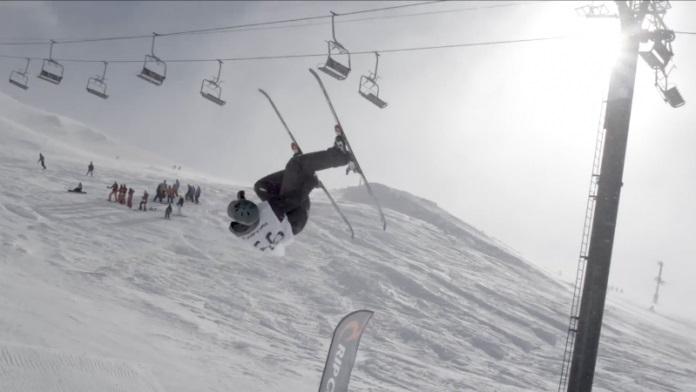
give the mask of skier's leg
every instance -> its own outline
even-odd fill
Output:
[[[297,190],[301,190],[308,191],[304,185],[305,182],[313,180],[315,172],[330,168],[339,167],[348,164],[349,160],[349,155],[334,147],[333,147],[326,150],[314,152],[296,156],[290,159],[286,166],[285,173],[283,177],[280,194],[284,195]]]
[[[296,235],[302,231],[305,226],[308,219],[308,215],[307,211],[300,207],[293,210],[289,211],[286,215],[289,222],[292,228],[293,234]]]
[[[254,189],[257,195],[262,201],[266,201],[270,198],[274,196],[278,196],[280,193],[281,186],[283,179],[284,171],[280,171],[273,173],[266,176],[257,181],[254,186]]]

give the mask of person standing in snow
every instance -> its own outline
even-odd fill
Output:
[[[170,219],[170,217],[172,210],[172,206],[170,202],[165,210],[165,219]]]
[[[121,188],[119,191],[119,203],[123,205],[126,201],[127,186],[124,183],[123,185],[122,183]]]
[[[161,200],[160,196],[161,196],[162,185],[161,183],[157,185],[154,198],[153,197],[153,202],[156,202],[159,198],[161,202]]]
[[[147,206],[148,196],[149,196],[146,190],[145,190],[142,197],[141,201],[139,205],[139,210],[147,211]]]
[[[86,174],[84,175],[88,175],[93,176],[94,166],[92,161],[90,161],[90,164],[88,166],[88,170]]]
[[[173,186],[169,186],[167,189],[167,193],[168,203],[173,203],[175,198],[174,195],[174,193]]]
[[[195,203],[197,204],[199,203],[199,199],[201,192],[201,190],[200,186],[198,186],[196,187],[195,196]]]
[[[181,216],[181,210],[184,204],[184,198],[180,196],[177,203],[177,215]]]
[[[45,163],[45,159],[41,152],[40,152],[39,156],[39,160],[36,162],[39,162],[44,170],[46,169]]]
[[[127,199],[127,204],[128,208],[132,208],[132,202],[134,191],[135,193],[134,189],[130,188],[129,187]]]
[[[108,201],[111,201],[111,197],[114,196],[114,201],[117,201],[117,192],[119,188],[117,187],[119,187],[117,183],[118,182],[114,182],[111,187],[111,192],[108,197]]]

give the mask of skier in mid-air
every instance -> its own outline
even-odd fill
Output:
[[[320,184],[315,173],[322,170],[348,165],[348,169],[355,170],[354,158],[349,150],[341,126],[335,125],[336,135],[334,145],[326,150],[302,154],[293,142],[292,148],[295,153],[287,163],[285,169],[265,176],[255,183],[254,190],[262,202],[258,204],[246,199],[244,191],[239,191],[236,199],[228,205],[228,214],[233,220],[229,226],[230,231],[256,248],[263,251],[267,250],[274,251],[281,243],[288,244],[293,237],[302,231],[307,221],[310,204],[309,193]]]

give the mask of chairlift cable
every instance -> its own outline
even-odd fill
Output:
[[[374,55],[375,52],[384,53],[395,53],[443,49],[469,47],[500,45],[554,40],[566,38],[571,36],[560,35],[562,36],[552,36],[510,40],[490,41],[475,42],[452,44],[415,47],[384,49],[374,49],[351,52],[352,55]],[[325,57],[327,53],[317,53],[315,54],[300,54],[278,55],[255,56],[224,58],[220,57],[212,58],[186,59],[161,59],[169,63],[184,63],[207,62],[230,61],[247,61],[268,60]],[[66,58],[64,59],[54,59],[57,61],[79,63],[92,63],[108,61],[110,63],[142,63],[142,59],[112,59],[108,60],[98,59],[74,59]],[[0,54],[0,58],[15,59],[25,59],[40,60],[43,58],[20,56],[4,55]]]
[[[252,23],[205,29],[198,29],[167,33],[157,34],[161,36],[171,36],[218,33],[229,33],[241,31],[271,29],[312,26],[317,24],[310,24],[282,26],[276,25],[287,23],[324,19],[329,18],[331,15],[318,15],[316,16]],[[473,11],[484,9],[491,9],[543,3],[546,1],[506,3],[467,7],[456,9],[433,11],[427,11],[418,13],[390,15],[351,19],[335,22],[343,23],[416,16]],[[152,34],[141,34],[139,35],[117,36],[94,38],[61,39],[53,41],[57,44],[73,44],[108,41],[142,39],[151,38]],[[430,1],[378,8],[361,10],[337,14],[335,15],[340,17],[423,5],[442,3],[448,0],[436,0]],[[22,46],[45,45],[48,40],[36,40],[32,41],[0,42],[0,46]],[[676,33],[696,34],[696,33],[678,32]]]
[[[507,3],[482,6],[467,7],[454,9],[403,14],[386,15],[339,20],[335,22],[336,24],[385,19],[392,19],[406,17],[440,14],[464,12],[516,6],[525,5],[546,3],[546,1],[529,1],[527,2]],[[230,27],[229,30],[200,31],[193,34],[234,33],[234,32],[281,29],[300,28],[323,25],[325,23],[309,23],[290,25],[279,25],[270,23],[258,23],[246,26],[242,25]],[[318,16],[311,19],[325,19],[327,16]],[[294,22],[294,20],[285,20],[289,23]],[[304,20],[307,18],[301,18],[296,21]],[[340,16],[346,15],[342,13]]]
[[[270,21],[252,23],[212,28],[189,30],[158,34],[158,36],[171,36],[219,32],[224,32],[229,30],[233,30],[249,27],[261,26],[312,20],[323,19],[329,18],[330,14],[289,19]],[[69,39],[53,40],[57,44],[70,44],[92,42],[120,40],[152,38],[152,34],[142,35],[116,36],[97,38],[87,38]],[[337,16],[350,15],[362,13],[369,13],[408,7],[440,3],[446,0],[434,0],[415,3],[411,3],[394,6],[367,9],[337,14]],[[2,42],[0,45],[19,45],[24,43],[18,42]],[[28,41],[26,45],[37,45],[45,42],[40,42]]]

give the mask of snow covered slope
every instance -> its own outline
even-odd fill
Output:
[[[363,307],[376,312],[364,335],[350,387],[355,391],[521,391],[556,390],[567,320],[570,288],[548,277],[481,232],[426,201],[386,186],[374,186],[387,212],[389,230],[385,233],[360,187],[335,192],[357,232],[352,242],[323,195],[315,191],[310,223],[282,259],[244,249],[228,232],[225,206],[239,187],[172,170],[164,161],[116,144],[80,123],[25,107],[5,96],[0,98],[0,345],[0,391],[256,391],[303,392],[317,387],[332,328],[344,313]],[[696,391],[696,328],[609,298],[595,391]],[[161,205],[154,211],[141,212],[107,201],[107,188],[114,180],[134,188],[137,196],[166,178],[171,183],[178,177],[183,182],[202,186],[201,205],[185,204],[183,214],[165,222]],[[81,180],[88,194],[81,195],[65,192]],[[39,150],[46,154],[48,169],[42,171],[36,162]],[[96,176],[84,177],[88,160],[95,160]]]

